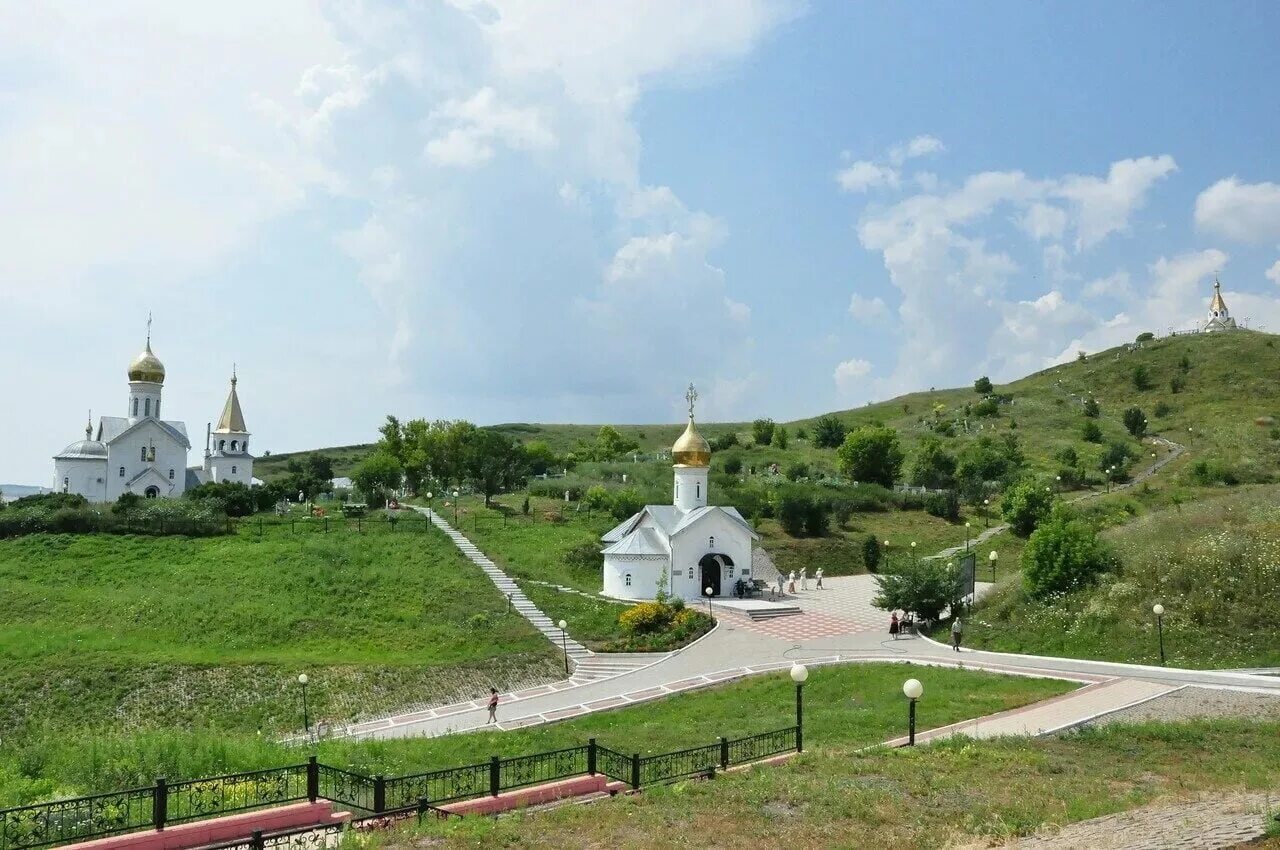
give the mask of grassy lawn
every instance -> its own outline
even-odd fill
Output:
[[[408,534],[290,531],[285,528],[206,539],[98,535],[36,535],[0,542],[0,711],[0,733],[6,740],[41,727],[179,727],[193,725],[245,730],[291,728],[298,723],[294,678],[304,669],[311,677],[312,716],[336,720],[472,690],[478,692],[489,682],[518,682],[554,673],[556,657],[551,646],[520,616],[506,613],[506,602],[487,579],[437,530]]]
[[[1108,529],[1103,536],[1113,546],[1122,567],[1115,573],[1104,576],[1097,586],[1061,598],[1040,602],[1028,599],[1015,579],[1005,584],[969,618],[966,638],[972,645],[999,650],[1148,663],[1159,662],[1159,643],[1151,606],[1158,602],[1166,608],[1163,625],[1168,664],[1193,667],[1243,667],[1280,665],[1280,514],[1280,485],[1261,485],[1220,490],[1192,503],[1147,511],[1128,523]]]
[[[317,752],[322,762],[367,773],[394,775],[485,761],[492,754],[515,755],[581,744],[590,736],[621,752],[659,753],[712,742],[717,736],[736,737],[782,728],[794,724],[794,687],[785,670],[637,706],[513,732],[481,732],[437,738],[354,742],[324,741]],[[0,807],[60,793],[87,793],[150,783],[155,776],[196,777],[302,761],[306,753],[256,737],[198,731],[155,732],[142,734],[50,735],[0,750]],[[900,685],[908,677],[920,678],[927,688],[919,707],[920,726],[927,728],[1000,711],[1059,694],[1077,687],[1071,683],[938,668],[872,664],[813,668],[805,692],[805,731],[807,747],[845,752],[893,737],[903,731],[906,711]]]
[[[583,806],[571,806],[509,818],[434,822],[422,827],[442,846],[659,848],[664,847],[986,847],[1048,828],[1203,792],[1274,789],[1280,771],[1280,747],[1257,745],[1280,734],[1280,723],[1216,722],[1114,726],[1048,739],[950,740],[924,747],[856,752],[856,742],[826,742],[782,765],[723,775],[712,781],[687,782]],[[408,831],[381,837],[383,845],[404,846],[424,840]]]

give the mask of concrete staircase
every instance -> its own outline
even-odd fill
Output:
[[[574,684],[585,684],[589,682],[605,680],[630,673],[666,659],[671,653],[608,653],[606,654],[593,654],[578,663],[570,680]]]
[[[802,609],[797,606],[779,606],[767,609],[750,609],[745,612],[749,619],[753,621],[764,621],[803,613]]]
[[[512,607],[523,616],[558,648],[565,646],[568,654],[576,667],[594,654],[572,638],[562,638],[562,633],[556,624],[530,601],[514,581],[504,573],[467,538],[451,526],[437,514],[429,509],[415,508],[429,517],[434,525],[450,537],[466,557],[486,574],[502,594],[510,599]]]

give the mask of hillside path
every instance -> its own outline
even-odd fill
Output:
[[[1152,441],[1166,447],[1169,451],[1149,466],[1139,471],[1130,481],[1115,484],[1109,489],[1083,492],[1063,501],[1072,504],[1131,488],[1147,480],[1185,452],[1184,446],[1162,437],[1154,436]],[[984,530],[971,540],[972,547],[976,549],[978,545],[1009,528],[1008,524],[1001,524]],[[932,559],[953,557],[966,549],[966,545],[958,545],[943,550],[927,557]]]

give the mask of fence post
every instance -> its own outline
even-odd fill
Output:
[[[729,765],[729,742],[725,737],[721,736],[719,737],[720,749],[720,764],[722,770],[727,770]]]
[[[587,762],[587,770],[588,774],[594,776],[597,772],[597,747],[596,740],[594,737],[589,739],[588,743]]]
[[[310,802],[315,803],[319,796],[319,773],[317,757],[313,755],[308,758],[307,769],[307,795]]]
[[[632,757],[631,770],[631,784],[634,789],[640,789],[640,764],[641,758],[639,753],[634,753]]]
[[[500,757],[496,755],[491,757],[490,766],[490,792],[491,796],[498,796],[500,792]]]
[[[384,812],[386,808],[385,799],[385,779],[382,773],[374,776],[374,809],[375,813],[380,813]]]
[[[251,846],[256,850],[263,850],[265,843],[262,830],[256,830],[252,833],[251,840]]]
[[[357,516],[358,533],[362,533],[362,518]]]
[[[166,779],[161,777],[157,778],[153,794],[153,826],[158,831],[164,830],[167,819],[167,803],[168,791]]]
[[[324,516],[324,533],[328,534],[329,526],[329,520],[328,516]]]
[[[420,825],[424,817],[429,810],[428,797],[420,797],[418,801],[417,810],[417,820]]]
[[[263,533],[263,519],[260,513],[258,519],[258,527],[259,537],[261,540]]]

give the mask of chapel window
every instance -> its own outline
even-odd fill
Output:
[[[119,467],[119,474],[118,472],[119,477],[124,477],[125,475],[125,468],[126,467],[123,466]]]
[[[709,547],[714,549],[715,545],[715,537],[710,535],[709,540]]]
[[[64,477],[64,490],[65,492],[68,488],[69,490],[69,477]]]
[[[171,468],[169,471],[169,478],[171,481],[174,480],[175,476],[175,470]]]
[[[147,447],[143,446],[141,449],[141,454],[140,459],[143,463],[147,461]]]
[[[138,399],[135,397],[133,400],[132,410],[132,414],[135,418],[138,413]]]
[[[224,440],[220,440],[219,443],[219,449],[220,451],[225,449],[226,447],[226,441]]]
[[[625,576],[625,586],[630,587],[632,583],[632,575],[628,572]]]
[[[144,406],[145,416],[151,416],[151,399],[147,398],[144,402]]]
[[[700,482],[696,484],[696,498],[700,498]]]
[[[234,440],[231,443],[231,451],[233,452],[237,451],[238,441]]]
[[[233,465],[231,469],[231,471],[233,475],[237,473],[237,467]]]

